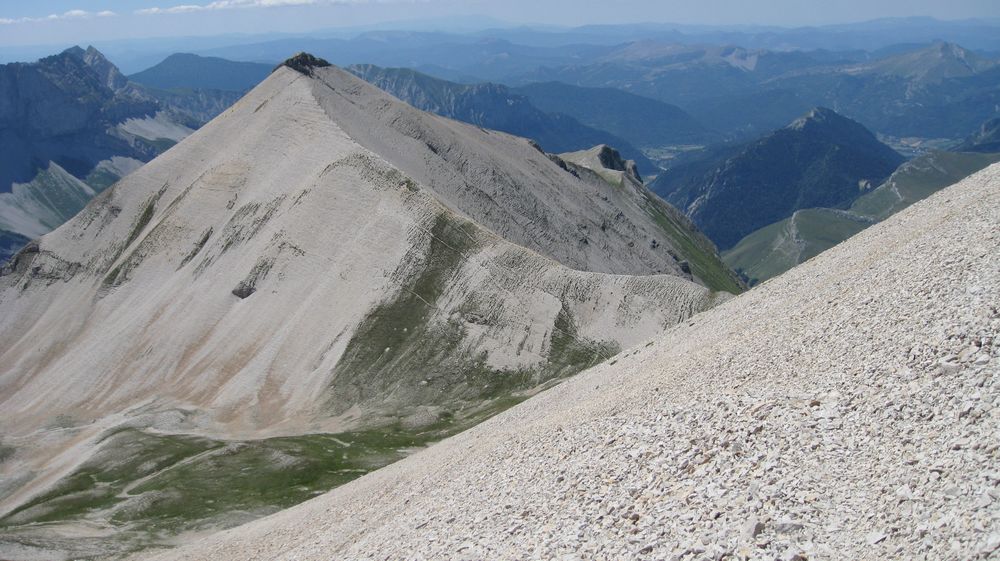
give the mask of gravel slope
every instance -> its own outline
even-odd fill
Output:
[[[726,303],[467,432],[288,511],[161,555],[160,559],[718,559],[729,555],[766,559],[986,558],[1000,555],[1000,456],[1000,348],[997,344],[1000,317],[1000,166],[995,165],[903,212],[759,288]]]

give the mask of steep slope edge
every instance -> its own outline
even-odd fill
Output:
[[[790,272],[674,328],[647,345],[633,349],[462,434],[293,509],[157,557],[162,560],[458,558],[554,558],[567,554],[588,558],[672,558],[696,552],[715,557],[851,559],[914,558],[986,558],[997,552],[1000,525],[994,505],[1000,394],[1000,311],[1000,166],[995,165],[873,227]]]

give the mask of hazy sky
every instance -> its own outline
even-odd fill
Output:
[[[791,26],[852,22],[882,17],[933,16],[944,20],[977,17],[1000,18],[1000,0],[584,0],[103,0],[0,0],[0,44],[8,45],[100,41],[115,39],[236,33],[293,32],[403,20],[480,15],[514,23],[536,23],[566,25],[598,23],[665,22],[719,24],[767,24]]]

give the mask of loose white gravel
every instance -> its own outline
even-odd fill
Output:
[[[471,430],[299,506],[160,555],[159,559],[268,560],[357,559],[979,559],[1000,557],[1000,311],[1000,165],[995,165],[915,206],[793,270],[535,398]]]

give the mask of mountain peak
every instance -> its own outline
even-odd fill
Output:
[[[63,51],[60,55],[72,57],[83,63],[94,71],[98,76],[101,82],[113,91],[118,91],[126,87],[128,81],[115,65],[104,56],[99,50],[92,46],[89,46],[85,49],[77,45]]]
[[[874,134],[859,123],[828,108],[816,107],[787,126],[747,144],[719,152],[706,163],[666,172],[654,185],[655,191],[680,208],[723,250],[728,250],[750,233],[791,216],[795,211],[807,208],[844,208],[862,194],[867,186],[878,185],[895,170],[904,158],[878,140]]]
[[[868,71],[907,79],[922,84],[934,84],[946,79],[966,77],[978,74],[997,66],[997,61],[983,57],[956,44],[944,41],[938,41],[920,49],[884,58],[867,66]]]
[[[606,168],[613,170],[625,172],[633,176],[639,181],[641,181],[634,161],[623,158],[618,150],[605,144],[595,147],[597,160]]]
[[[927,49],[928,51],[935,52],[960,58],[964,58],[970,54],[971,52],[957,44],[946,41],[936,41]]]
[[[634,161],[625,159],[617,149],[605,144],[601,144],[589,149],[570,153],[560,154],[558,158],[594,171],[606,179],[608,175],[604,172],[617,172],[611,175],[614,179],[613,183],[619,182],[623,176],[631,177],[636,183],[641,184],[642,180]]]
[[[313,68],[319,68],[333,66],[329,62],[325,60],[308,53],[300,52],[281,63],[278,68],[284,66],[306,75],[312,75]]]
[[[107,58],[95,47],[90,44],[84,52],[84,55],[96,59],[100,59],[107,60]]]
[[[86,51],[76,44],[75,46],[65,49],[61,54],[73,56],[78,58],[82,58]]]
[[[811,124],[824,125],[828,125],[837,122],[854,122],[835,111],[825,107],[817,106],[791,123],[788,128],[796,130],[802,130]]]

